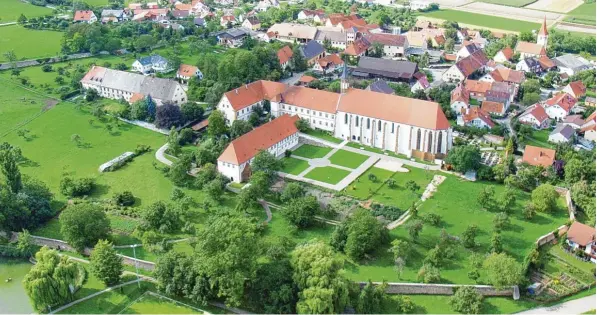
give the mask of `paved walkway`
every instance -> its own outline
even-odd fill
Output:
[[[168,144],[166,143],[156,151],[155,155],[156,159],[162,163],[167,165],[170,166],[174,163],[165,157],[165,152],[168,148]]]
[[[595,309],[597,298],[597,294],[589,296],[570,301],[555,305],[545,307],[541,307],[518,313],[516,314],[579,314]]]

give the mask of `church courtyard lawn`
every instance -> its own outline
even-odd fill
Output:
[[[344,150],[340,149],[340,150],[336,151],[333,155],[329,157],[330,162],[333,164],[350,168],[355,169],[357,168],[369,158],[369,156],[364,155]]]
[[[335,185],[348,175],[351,173],[345,170],[329,166],[325,167],[319,167],[315,168],[305,175],[304,177],[307,178],[327,183]]]
[[[427,186],[431,181],[436,172],[423,170],[419,168],[402,166],[410,171],[408,172],[396,172],[392,177],[396,186],[392,188],[385,182],[381,187],[371,198],[375,202],[387,205],[395,206],[402,210],[407,210],[413,203],[420,199]],[[409,181],[414,181],[420,188],[414,193],[406,188],[406,183]],[[439,187],[441,188],[442,183]]]
[[[19,25],[0,26],[0,63],[8,61],[3,53],[13,50],[19,60],[34,59],[38,58],[51,57],[60,55],[60,45],[63,33],[62,32],[47,30],[34,30],[25,28]],[[33,8],[38,8],[32,5],[24,4]],[[4,5],[3,3],[1,15],[4,11]],[[3,23],[8,21],[1,20]],[[15,0],[7,0],[12,1],[18,2]]]
[[[0,12],[0,23],[4,23],[15,22],[22,13],[28,18],[32,18],[41,16],[50,15],[54,12],[52,9],[46,7],[33,5],[27,2],[22,1],[18,0],[2,0],[2,9]]]
[[[329,153],[332,149],[328,147],[322,147],[308,144],[304,144],[299,147],[296,150],[292,151],[292,155],[296,155],[297,156],[311,159],[318,158],[322,158]]]
[[[451,21],[457,21],[460,23],[495,29],[518,32],[531,31],[539,29],[540,24],[531,22],[505,18],[462,11],[443,9],[440,10],[422,13],[420,15],[427,17]]]
[[[346,194],[357,199],[362,200],[366,200],[380,188],[385,182],[395,174],[393,172],[383,169],[375,167],[371,167],[346,188]],[[372,173],[376,177],[375,181],[370,180],[369,177]]]
[[[308,162],[304,160],[291,157],[286,157],[281,160],[283,164],[282,170],[281,171],[288,174],[297,175],[308,168],[309,166]]]
[[[339,144],[343,141],[342,140],[334,137],[331,135],[323,131],[315,129],[311,129],[304,132],[306,134],[315,137],[334,143]]]

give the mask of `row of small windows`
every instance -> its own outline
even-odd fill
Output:
[[[367,117],[366,126],[367,129],[371,129],[371,119]],[[345,118],[344,120],[346,125],[350,124],[349,123],[349,115],[347,114],[345,114]],[[355,126],[358,127],[359,125],[359,116],[355,116]],[[393,134],[395,131],[395,124],[393,123],[391,123],[391,133]],[[377,125],[377,130],[381,132],[382,124],[380,121]],[[375,125],[375,120],[373,122]]]
[[[290,106],[287,106],[287,108],[286,107],[285,105],[281,105],[282,110],[283,109],[287,109],[289,111],[292,111],[299,112],[299,109],[301,113],[311,114],[311,110],[307,109],[306,110],[302,108]],[[317,112],[318,114],[318,116],[328,118],[334,119],[334,115],[332,114],[328,115],[328,113],[318,112],[313,110],[312,112],[313,115],[317,115]]]

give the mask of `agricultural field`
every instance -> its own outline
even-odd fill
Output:
[[[37,17],[42,16],[49,15],[53,13],[52,9],[45,7],[33,5],[23,1],[17,0],[2,0],[1,8],[0,13],[0,23],[7,23],[17,21],[18,17],[22,14],[29,18]]]
[[[529,4],[534,2],[536,0],[479,0],[482,2],[494,4],[510,6],[515,7],[523,7]]]
[[[519,20],[510,19],[499,17],[468,12],[453,10],[443,10],[421,13],[421,16],[444,20],[457,21],[463,24],[472,25],[483,28],[494,29],[517,32],[530,31],[536,30],[540,27],[539,23],[528,22]]]
[[[19,60],[34,59],[38,58],[51,57],[60,55],[62,32],[46,30],[33,30],[25,28],[20,25],[0,26],[0,62],[6,62],[7,60],[3,53],[13,50]]]
[[[546,11],[566,13],[574,9],[580,5],[584,3],[583,0],[538,0],[527,6],[525,8],[529,9],[533,9]]]
[[[594,2],[592,3],[584,3],[568,13],[564,21],[568,22],[584,24],[589,25],[596,25],[596,3]]]

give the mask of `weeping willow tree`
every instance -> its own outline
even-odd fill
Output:
[[[64,304],[72,300],[75,291],[81,286],[85,279],[85,269],[77,263],[71,260],[66,256],[59,256],[57,252],[44,246],[35,256],[37,262],[25,277],[23,281],[26,291],[36,310],[43,311],[51,307]]]

